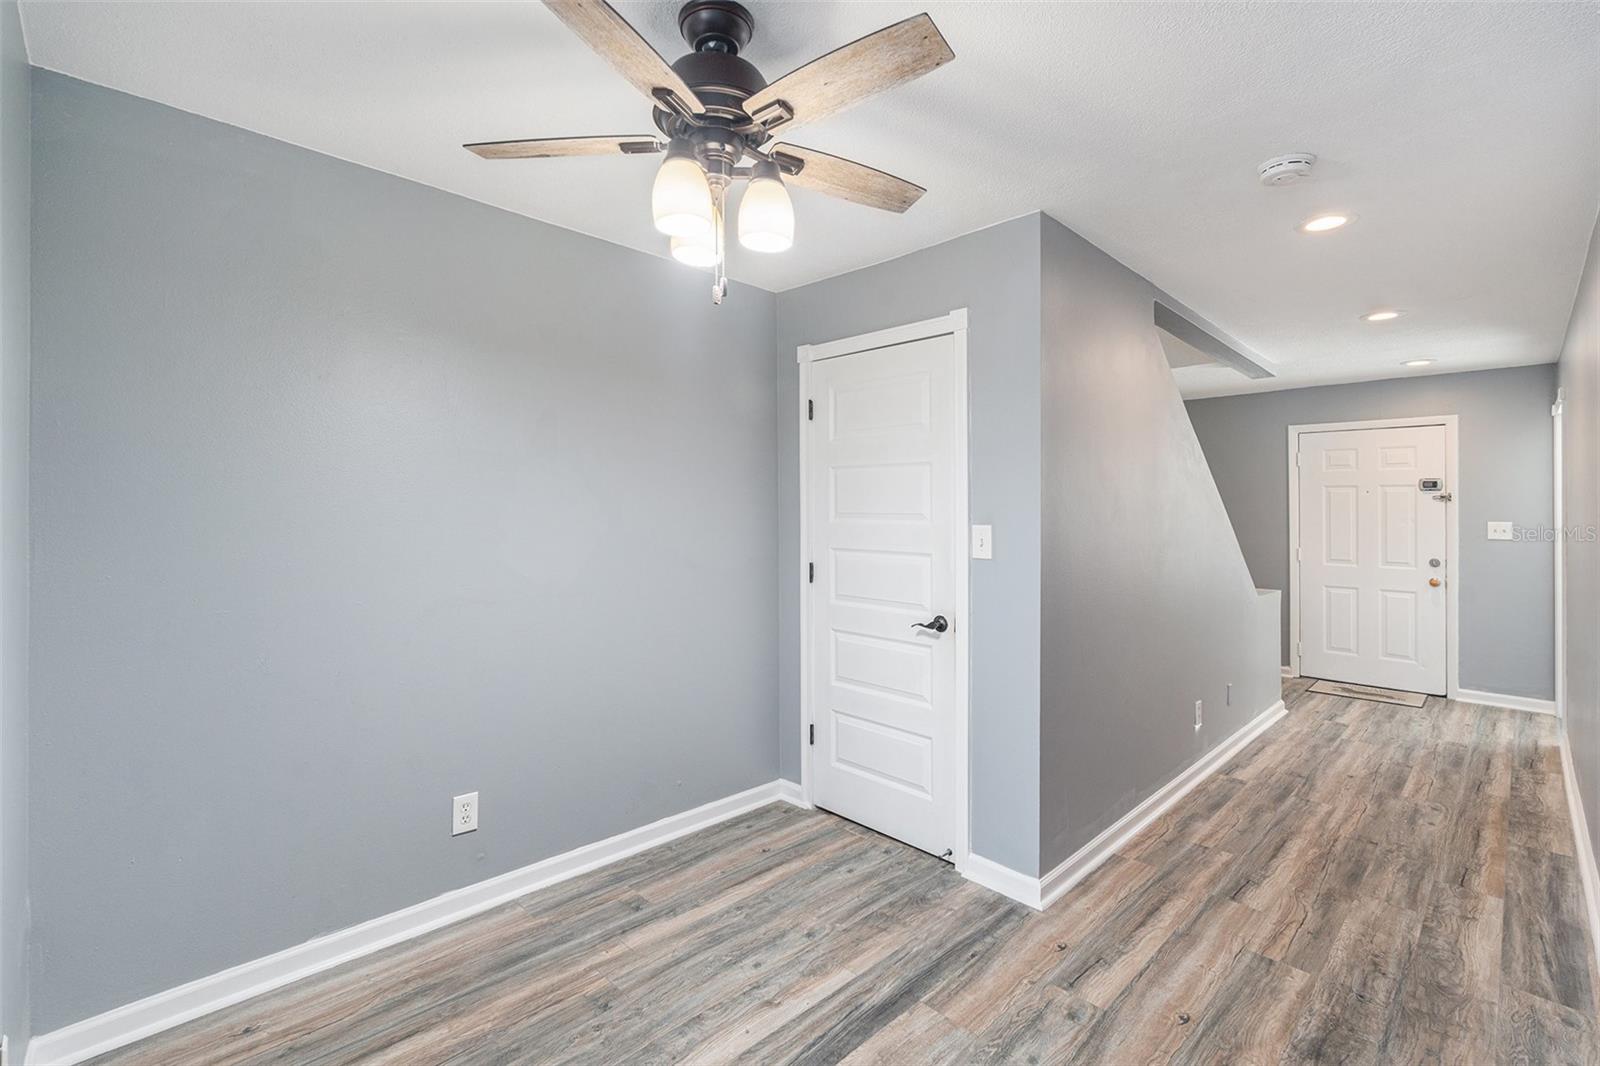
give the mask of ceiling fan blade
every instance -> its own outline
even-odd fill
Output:
[[[770,154],[787,172],[790,168],[784,166],[785,158],[801,165],[797,173],[785,173],[784,181],[798,187],[807,188],[862,205],[898,213],[906,212],[927,190],[905,180],[848,159],[784,142],[771,149]]]
[[[931,18],[924,13],[887,27],[844,46],[790,72],[744,101],[745,113],[771,129],[784,125],[797,125],[837,113],[863,99],[917,78],[954,59],[954,54]]]
[[[664,145],[649,134],[624,137],[606,136],[567,138],[551,138],[470,143],[462,147],[485,159],[517,159],[586,156],[648,154],[661,151]]]
[[[609,63],[634,87],[657,102],[671,109],[663,94],[676,97],[681,106],[691,114],[699,114],[705,107],[694,92],[651,45],[605,0],[545,0],[546,6],[601,57]]]

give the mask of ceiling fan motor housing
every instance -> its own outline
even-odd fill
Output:
[[[737,104],[766,86],[766,81],[754,65],[732,53],[705,51],[688,53],[672,63],[672,68],[695,92],[708,107],[727,106],[726,100],[731,99],[733,108],[739,115],[744,114]]]
[[[679,11],[679,30],[692,51],[672,63],[672,68],[695,92],[705,106],[704,117],[722,121],[741,132],[754,132],[742,107],[743,101],[767,86],[767,82],[756,67],[737,53],[749,43],[754,31],[754,18],[743,6],[731,0],[692,0]],[[673,120],[681,117],[657,111],[656,120],[659,127],[670,136],[683,136],[691,123]]]

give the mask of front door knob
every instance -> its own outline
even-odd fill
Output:
[[[930,622],[913,624],[911,628],[922,628],[938,633],[944,633],[948,628],[948,620],[942,615],[936,615]]]
[[[1429,579],[1429,583],[1430,587],[1438,587],[1441,585],[1441,581],[1438,577],[1434,577]]]

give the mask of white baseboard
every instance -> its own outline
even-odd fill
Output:
[[[1556,715],[1555,701],[1550,700],[1493,693],[1475,690],[1459,689],[1452,698],[1457,701],[1551,715]]]
[[[1280,669],[1282,678],[1292,678],[1298,676],[1293,666],[1283,665]]]
[[[1042,907],[1048,907],[1121,848],[1140,831],[1175,805],[1186,795],[1287,713],[1284,702],[1280,699],[1149,797],[1048,873],[1041,879],[1040,894]]]
[[[1288,712],[1280,699],[1222,743],[1217,746],[1043,877],[1032,877],[975,854],[969,856],[964,877],[1033,908],[1044,910],[1125,845],[1131,838],[1181,800],[1187,794]]]
[[[475,915],[511,900],[779,800],[801,805],[799,786],[780,779],[430,899],[418,904],[202,978],[33,1038],[26,1049],[26,1063],[68,1066],[384,948]]]
[[[1578,786],[1569,740],[1564,727],[1560,734],[1560,748],[1565,788],[1574,835],[1575,857],[1583,887],[1591,947],[1595,956],[1596,972],[1600,972],[1600,868],[1594,851]]]
[[[1039,879],[975,854],[969,854],[962,873],[965,878],[998,893],[1037,910],[1042,909],[1040,897],[1040,883]]]
[[[813,805],[805,801],[801,785],[788,779],[779,779],[776,783],[778,790],[777,799],[803,809],[814,809]]]

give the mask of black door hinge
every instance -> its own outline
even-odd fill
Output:
[[[808,563],[808,583],[814,583],[814,563]]]
[[[814,745],[815,741],[815,726],[814,723],[808,726],[809,733],[808,734],[808,741],[810,745]]]
[[[807,400],[807,416],[808,420],[814,420],[814,401],[809,399]]]

